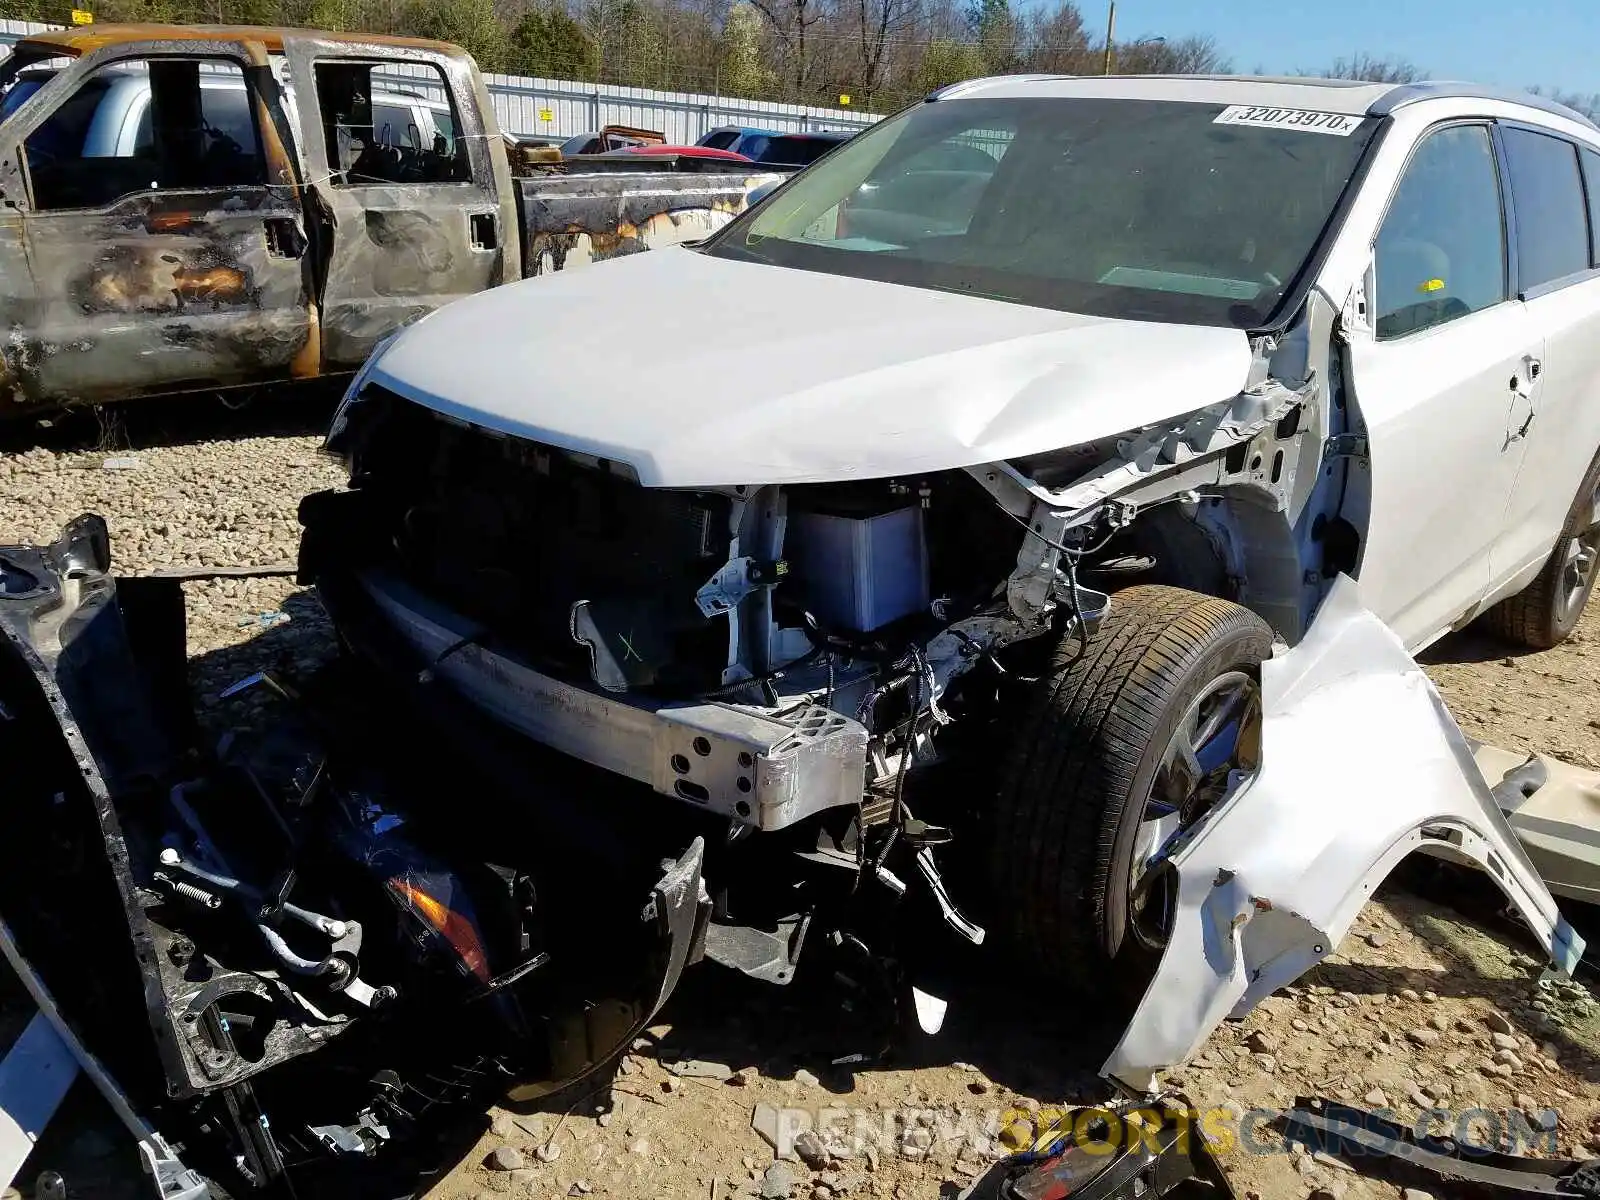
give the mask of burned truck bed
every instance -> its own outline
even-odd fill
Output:
[[[342,663],[310,679],[266,678],[246,682],[277,691],[280,711],[264,732],[202,746],[187,698],[180,580],[113,578],[105,523],[86,515],[49,547],[0,548],[0,761],[6,765],[7,829],[0,841],[0,916],[82,1040],[153,1124],[182,1138],[189,1164],[232,1187],[276,1188],[295,1173],[362,1162],[442,1108],[471,1099],[542,1096],[575,1082],[623,1050],[664,1001],[685,965],[698,956],[709,906],[701,881],[705,839],[659,821],[623,787],[601,796],[557,762],[537,761],[446,701],[414,707],[407,692]]]
[[[633,161],[610,160],[603,164],[572,164],[570,173],[544,174],[516,179],[524,276],[538,276],[630,253],[704,239],[745,209],[754,190],[783,177],[751,164],[717,162],[718,170],[666,171],[657,162],[644,158]]]

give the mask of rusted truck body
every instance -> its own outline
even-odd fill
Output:
[[[95,26],[25,37],[0,69],[0,324],[0,417],[164,393],[267,385],[350,372],[390,333],[456,298],[520,278],[702,236],[745,207],[750,192],[768,179],[734,162],[730,171],[618,170],[606,165],[514,166],[474,61],[460,48],[424,40],[245,27]],[[395,97],[418,97],[410,110],[396,108]]]

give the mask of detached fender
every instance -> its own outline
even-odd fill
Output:
[[[1217,809],[1170,862],[1179,877],[1177,916],[1160,968],[1101,1074],[1139,1093],[1152,1087],[1155,1073],[1186,1060],[1225,1018],[1243,1014],[1333,952],[1372,893],[1402,859],[1418,849],[1482,867],[1499,886],[1560,970],[1570,973],[1584,950],[1495,803],[1467,742],[1432,685],[1392,631],[1362,605],[1355,582],[1339,577],[1300,644],[1262,665],[1261,762],[1256,773]]]

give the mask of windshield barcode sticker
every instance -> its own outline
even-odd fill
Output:
[[[1347,136],[1359,126],[1361,118],[1355,115],[1259,106],[1232,105],[1226,108],[1215,118],[1213,123],[1269,128],[1276,128],[1341,136]]]

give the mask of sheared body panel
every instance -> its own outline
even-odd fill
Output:
[[[1356,584],[1341,576],[1300,645],[1264,665],[1261,767],[1171,859],[1180,879],[1176,919],[1161,967],[1101,1074],[1132,1089],[1148,1089],[1157,1072],[1186,1060],[1225,1018],[1242,1015],[1334,951],[1366,901],[1402,858],[1421,848],[1485,868],[1559,967],[1570,972],[1584,950],[1497,807],[1464,737],[1431,684],[1392,631],[1363,607]]]

